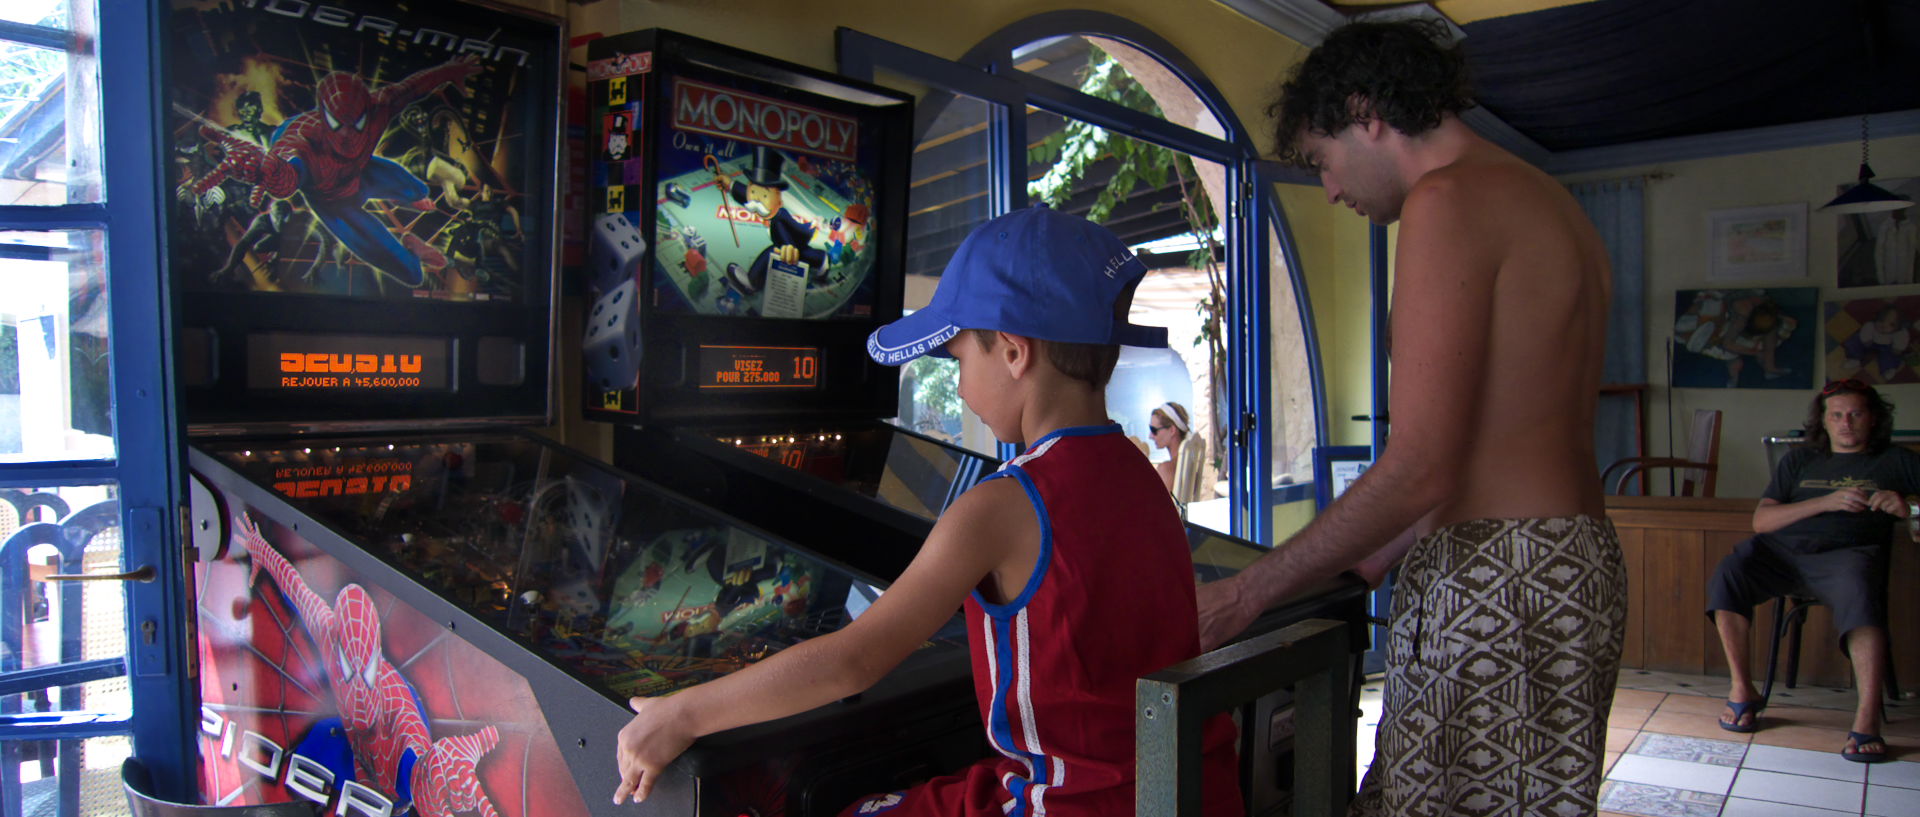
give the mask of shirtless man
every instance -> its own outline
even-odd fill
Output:
[[[1400,223],[1391,322],[1393,435],[1377,462],[1306,529],[1233,578],[1201,587],[1199,606],[1203,648],[1221,644],[1276,602],[1356,565],[1372,581],[1406,553],[1390,626],[1385,706],[1375,761],[1352,808],[1354,814],[1591,814],[1600,780],[1605,732],[1624,632],[1625,576],[1615,532],[1605,519],[1592,439],[1610,292],[1608,259],[1596,232],[1573,198],[1553,179],[1471,131],[1456,115],[1473,104],[1460,51],[1440,44],[1441,32],[1417,23],[1361,23],[1336,30],[1295,69],[1274,105],[1279,157],[1317,170],[1330,202],[1342,202],[1378,224]]]

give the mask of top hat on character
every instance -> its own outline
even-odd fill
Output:
[[[997,330],[1048,341],[1161,348],[1168,346],[1166,327],[1131,325],[1115,307],[1144,276],[1148,269],[1112,231],[1080,217],[1037,205],[991,219],[967,236],[952,256],[927,307],[872,332],[866,345],[871,358],[884,365],[901,365],[924,355],[951,357],[943,346],[963,329]]]
[[[747,169],[745,184],[737,181],[732,185],[730,193],[737,204],[745,205],[748,201],[747,185],[785,191],[789,185],[784,179],[783,172],[786,161],[784,155],[777,150],[764,146],[754,146],[751,165]]]

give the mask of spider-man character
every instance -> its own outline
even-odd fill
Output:
[[[498,743],[498,730],[490,725],[475,733],[431,742],[420,702],[409,683],[381,652],[379,612],[371,596],[357,583],[341,587],[331,608],[263,536],[247,514],[237,518],[236,535],[250,556],[254,575],[265,569],[298,613],[325,665],[351,759],[350,769],[334,769],[335,773],[365,783],[393,799],[398,814],[410,801],[422,817],[451,817],[455,812],[478,810],[482,817],[498,817],[494,806],[480,786],[475,763]],[[324,720],[310,731],[299,752],[325,762],[326,749],[311,746],[326,743],[332,724]]]
[[[283,200],[299,191],[318,220],[356,256],[407,287],[419,287],[426,281],[417,248],[425,244],[415,237],[405,244],[362,206],[370,199],[404,201],[426,210],[428,186],[398,163],[372,154],[389,123],[406,105],[448,84],[458,86],[481,68],[468,57],[422,71],[372,91],[358,75],[337,71],[325,75],[315,87],[317,106],[282,123],[266,149],[213,127],[202,127],[201,136],[225,149],[220,163],[192,184],[196,196],[229,178],[253,184],[252,203],[257,209],[267,194]]]

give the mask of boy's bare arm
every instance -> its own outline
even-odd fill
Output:
[[[651,790],[655,777],[699,736],[796,714],[865,690],[905,659],[953,616],[969,592],[1002,567],[1014,550],[1023,516],[1010,510],[1031,508],[1022,488],[1012,478],[991,481],[966,492],[944,513],[907,569],[860,618],[841,630],[803,642],[722,678],[661,698],[633,698],[636,715],[620,733],[617,752],[622,781],[613,798],[617,804],[630,795],[642,801]],[[1029,509],[1023,519],[1037,549],[1037,522]]]
[[[1304,530],[1233,577],[1199,588],[1201,647],[1211,649],[1244,629],[1261,611],[1317,582],[1351,567],[1412,526],[1456,491],[1456,473],[1470,445],[1498,442],[1470,440],[1482,388],[1492,319],[1494,281],[1500,264],[1482,225],[1473,224],[1474,206],[1452,180],[1417,185],[1406,200],[1396,255],[1392,314],[1393,374],[1389,405],[1394,426],[1392,440],[1372,467]]]

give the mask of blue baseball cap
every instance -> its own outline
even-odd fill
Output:
[[[924,355],[949,357],[943,346],[963,329],[995,330],[1055,342],[1167,347],[1167,328],[1135,325],[1114,316],[1114,305],[1123,292],[1146,274],[1146,267],[1111,231],[1083,218],[1038,205],[994,218],[969,233],[948,263],[928,306],[878,329],[868,338],[867,349],[872,358],[883,365],[900,365]]]

